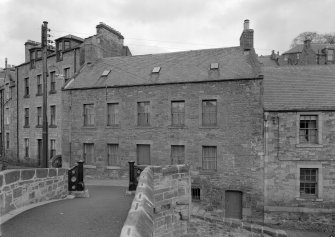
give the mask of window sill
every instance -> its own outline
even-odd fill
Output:
[[[323,148],[323,145],[321,144],[297,144],[296,147],[299,148]]]
[[[167,127],[170,129],[186,129],[188,128],[184,125],[171,125]]]
[[[218,129],[218,126],[216,125],[212,125],[214,126],[201,126],[198,128],[203,129]]]
[[[120,125],[107,125],[106,128],[113,129],[117,129],[121,127]]]
[[[52,90],[54,91],[49,91],[49,94],[56,94],[56,90]]]
[[[23,98],[30,98],[30,95],[24,95]]]
[[[48,126],[50,127],[48,128],[57,128],[57,125],[52,124]]]
[[[319,202],[323,202],[323,199],[322,198],[312,197],[296,197],[296,200],[299,201],[312,201]]]
[[[121,167],[119,166],[106,166],[106,170],[121,170]]]
[[[88,129],[96,129],[96,126],[92,125],[91,126],[87,125],[85,125],[81,128]]]
[[[96,166],[94,165],[84,165],[84,168],[89,169],[96,169]]]

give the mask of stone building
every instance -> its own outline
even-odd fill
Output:
[[[65,87],[62,95],[63,99],[62,146],[63,164],[69,166],[81,159],[86,161],[85,170],[86,175],[94,174],[104,175],[116,178],[126,176],[128,172],[128,161],[134,161],[141,165],[163,165],[185,163],[191,166],[193,188],[192,192],[194,200],[200,202],[209,210],[217,209],[220,215],[253,220],[263,220],[263,126],[262,77],[257,57],[253,48],[253,30],[249,29],[249,21],[246,21],[240,40],[240,46],[234,47],[138,56],[105,58],[84,66],[79,74],[74,76]]]
[[[17,119],[16,93],[16,76],[15,67],[7,64],[7,58],[5,68],[0,71],[0,132],[1,130],[0,139],[0,144],[1,164],[6,166],[9,160],[15,159],[17,154],[16,145],[17,136],[16,132],[16,123],[11,122]]]
[[[335,231],[335,160],[334,156],[335,150],[335,96],[334,92],[335,82],[335,65],[306,65],[308,66],[264,67],[264,90],[265,134],[265,187],[264,191],[265,213],[266,222],[278,225],[294,226],[299,228],[316,230]]]
[[[62,109],[61,96],[64,85],[86,65],[102,57],[109,57],[125,55],[132,55],[127,47],[123,45],[124,37],[118,32],[104,23],[101,23],[96,26],[97,34],[85,39],[72,35],[66,35],[55,40],[55,48],[51,47],[48,48],[47,65],[48,65],[47,90],[48,135],[49,157],[62,153],[61,140],[61,127]],[[40,43],[29,40],[25,43],[25,62],[17,67],[17,86],[18,90],[16,103],[18,108],[18,115],[16,120],[11,119],[10,123],[17,123],[17,129],[13,130],[17,135],[16,147],[17,151],[17,160],[22,164],[37,166],[41,165],[42,157],[42,107],[43,89],[41,47]]]

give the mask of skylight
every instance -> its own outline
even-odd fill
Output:
[[[152,71],[152,73],[159,73],[161,68],[162,67],[154,67]]]
[[[108,74],[109,74],[111,70],[105,70],[102,74],[101,76],[108,76]]]
[[[219,67],[219,64],[217,63],[211,63],[210,68],[211,70],[216,69],[220,68]]]

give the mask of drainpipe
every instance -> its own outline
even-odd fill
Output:
[[[265,224],[265,206],[267,198],[267,174],[268,156],[268,135],[269,125],[268,120],[269,114],[268,112],[264,112],[264,172],[264,178],[263,176],[264,182],[264,189],[263,194],[264,192],[263,209],[263,224]]]
[[[18,75],[19,69],[20,68],[16,67],[16,86],[17,94],[16,92],[17,96],[16,100],[17,104],[16,102],[17,109],[16,107],[17,111],[17,122],[16,120],[17,129],[16,127],[17,133],[17,161],[18,165],[20,163],[19,152],[19,120],[20,122],[19,117],[19,77]]]

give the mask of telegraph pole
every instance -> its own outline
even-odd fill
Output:
[[[43,109],[42,107],[43,113],[43,117],[42,142],[42,167],[44,168],[48,168],[48,131],[47,110],[47,59],[48,37],[48,26],[47,28],[48,22],[44,21],[42,26],[41,28],[42,38],[41,42],[42,50],[42,57],[43,79]]]

